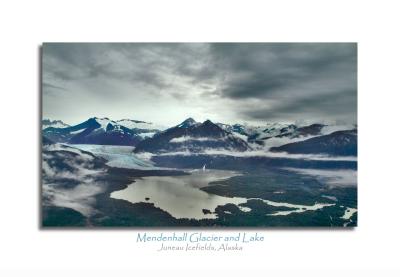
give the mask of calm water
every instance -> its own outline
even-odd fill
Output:
[[[176,218],[192,218],[197,219],[212,218],[216,218],[216,214],[204,214],[202,210],[207,209],[213,212],[217,206],[229,203],[235,204],[246,203],[248,199],[236,197],[232,198],[219,196],[207,193],[198,188],[206,186],[211,182],[229,178],[238,174],[230,171],[214,170],[207,170],[204,172],[199,170],[197,171],[192,171],[191,175],[179,176],[154,176],[138,179],[124,190],[112,192],[111,197],[117,199],[121,199],[129,201],[133,203],[144,202],[154,203],[155,206],[164,210]],[[245,207],[238,207],[245,211]]]
[[[214,213],[210,214],[203,214],[203,208],[215,213],[215,208],[220,205],[224,205],[229,203],[237,205],[247,202],[249,199],[238,197],[225,197],[207,193],[199,189],[206,186],[213,182],[230,178],[239,174],[232,171],[214,170],[191,170],[190,175],[180,176],[155,176],[138,179],[123,190],[111,193],[111,198],[127,200],[132,203],[145,202],[152,203],[157,207],[167,212],[176,218],[184,218],[203,219],[205,218],[214,219],[218,216]],[[104,158],[108,160],[107,165],[112,166],[145,170],[152,169],[161,169],[156,167],[147,159],[132,153],[133,148],[128,146],[81,145],[74,145],[74,147],[91,152],[96,155]],[[334,186],[351,185],[356,184],[356,174],[351,171],[305,170],[301,169],[287,168],[289,170],[293,170],[303,174],[315,176],[328,184]],[[301,213],[307,211],[315,211],[334,204],[320,203],[316,203],[313,205],[299,205],[281,202],[276,202],[264,199],[254,198],[261,200],[268,205],[279,207],[289,207],[293,210],[274,212],[265,216],[285,216],[294,213]],[[354,211],[349,208],[342,217],[348,219]],[[239,206],[237,207],[243,212],[250,212],[251,208]]]

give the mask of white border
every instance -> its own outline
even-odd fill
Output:
[[[1,196],[0,275],[5,276],[21,276],[37,272],[42,276],[84,276],[90,275],[103,276],[135,276],[140,273],[152,276],[156,273],[199,276],[221,274],[233,276],[256,274],[276,276],[326,276],[370,274],[398,275],[400,269],[398,258],[400,224],[398,219],[400,187],[398,180],[399,130],[399,38],[396,26],[400,26],[396,1],[287,1],[229,1],[225,0],[181,1],[119,1],[52,1],[2,1],[0,7],[1,49],[0,53],[1,99]],[[152,249],[139,247],[135,243],[136,233],[131,231],[38,231],[38,68],[38,46],[45,41],[89,41],[93,42],[140,41],[260,41],[273,42],[280,41],[359,42],[359,227],[353,231],[293,230],[268,230],[263,233],[267,240],[244,252],[238,253],[207,255],[203,253],[181,254],[176,255],[156,253]]]

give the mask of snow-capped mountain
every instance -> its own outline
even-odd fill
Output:
[[[156,129],[129,128],[125,126],[134,126],[134,123],[141,124],[146,124],[144,125],[138,125],[142,127],[152,125],[148,123],[123,120],[121,124],[107,118],[100,118],[94,117],[80,124],[63,128],[58,128],[50,127],[43,130],[43,135],[52,141],[57,142],[61,142],[75,144],[93,144],[116,145],[135,145],[145,137],[151,136],[160,131]]]
[[[287,144],[277,147],[273,147],[269,150],[272,152],[286,152],[292,154],[326,154],[330,155],[351,156],[357,156],[357,129],[350,130],[338,131],[329,134],[315,137],[301,141]]]
[[[292,138],[296,138],[309,136],[322,135],[321,130],[326,125],[318,124],[313,124],[305,126],[297,126],[293,124],[272,123],[268,123],[262,126],[253,126],[245,124],[238,124],[230,125],[219,123],[217,124],[225,130],[231,132],[235,135],[251,143],[263,144],[265,140],[272,138],[280,138],[285,137]]]
[[[49,127],[60,128],[70,127],[69,126],[69,125],[60,120],[56,120],[44,119],[42,121],[42,129],[45,129]]]
[[[260,126],[253,126],[246,124],[232,124],[214,123],[209,120],[202,122],[196,122],[192,117],[175,126],[167,129],[149,122],[127,119],[118,120],[114,121],[108,118],[100,118],[94,117],[77,125],[64,127],[48,127],[43,130],[43,144],[57,143],[115,145],[136,146],[135,152],[163,153],[168,152],[193,152],[197,153],[209,150],[221,149],[233,151],[245,151],[253,149],[265,151],[283,151],[291,153],[320,153],[340,155],[354,155],[354,146],[357,134],[349,133],[344,131],[354,130],[355,125],[334,125],[314,124],[302,126],[297,126],[293,124],[275,123],[270,123]],[[64,126],[65,124],[60,121],[43,120],[45,124],[53,124],[53,126]],[[348,141],[349,145],[340,141]]]
[[[141,141],[136,147],[135,152],[150,152],[154,153],[187,151],[192,152],[201,152],[207,149],[226,149],[236,151],[245,151],[251,149],[247,142],[235,136],[230,132],[223,129],[209,120],[207,120],[202,123],[197,122],[191,118],[188,118],[180,124],[157,134],[151,138]]]
[[[249,141],[257,142],[261,142],[270,138],[274,137],[278,137],[289,136],[293,134],[297,127],[296,126],[292,124],[271,123],[255,130],[252,135],[249,136]]]
[[[187,128],[201,124],[202,123],[197,122],[192,118],[188,118],[185,120],[180,124],[175,127],[183,128]]]
[[[136,120],[128,119],[124,119],[120,120],[116,120],[115,122],[120,125],[133,130],[139,135],[143,138],[152,137],[154,134],[166,129],[166,127],[159,125],[155,125],[154,123]]]

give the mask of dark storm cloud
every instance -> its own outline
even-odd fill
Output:
[[[321,117],[325,119],[345,118],[350,121],[356,121],[357,83],[357,48],[355,43],[326,43],[262,44],[257,43],[253,44],[211,44],[211,52],[217,64],[219,72],[224,75],[224,81],[217,93],[222,97],[237,101],[254,100],[259,100],[259,104],[251,106],[246,110],[241,109],[240,113],[248,119],[257,119],[261,120],[278,119],[290,120],[297,117],[309,119]],[[270,100],[273,106],[263,105]]]
[[[220,68],[226,76],[227,80],[221,91],[221,96],[232,98],[267,98],[273,95],[286,92],[288,93],[297,91],[299,86],[323,78],[328,79],[324,84],[327,88],[332,89],[336,86],[338,81],[343,77],[349,88],[355,88],[356,84],[354,81],[356,76],[356,44],[325,44],[321,43],[305,44],[280,44],[213,44],[211,48],[216,60],[220,62]],[[313,92],[304,91],[304,97]]]
[[[348,117],[349,113],[355,116],[357,104],[357,100],[354,96],[356,91],[343,90],[345,91],[336,91],[330,94],[305,97],[300,99],[283,101],[272,107],[254,107],[251,109],[243,110],[239,111],[243,118],[250,119],[269,119],[278,120],[283,118],[288,119],[299,120],[307,119],[309,120],[314,118],[316,123],[317,122],[331,119],[350,122]],[[349,106],[352,110],[349,110]]]
[[[165,87],[166,85],[158,74],[161,66],[152,60],[151,55],[146,55],[151,49],[132,44],[90,44],[72,43],[74,44],[65,43],[53,44],[45,44],[44,49],[44,66],[52,77],[65,81],[74,81],[95,78],[104,78],[125,81],[137,82],[158,87]]]
[[[174,104],[169,110],[175,110],[182,105],[179,101],[186,100],[197,113],[208,112],[221,118],[227,117],[230,109],[229,121],[255,121],[313,119],[334,120],[338,118],[356,122],[357,84],[357,46],[353,43],[213,43],[209,44],[189,43],[97,43],[50,43],[43,46],[43,92],[55,93],[64,89],[64,94],[71,92],[71,104],[77,109],[73,98],[82,93],[90,95],[91,99],[105,101],[109,99],[124,101],[134,100],[136,104],[151,111],[154,102],[146,100],[141,101],[140,95],[152,95],[156,101],[166,106]],[[65,106],[69,99],[64,98]],[[191,113],[190,110],[181,113]]]
[[[53,43],[44,45],[44,65],[49,73],[58,80],[69,81],[96,78],[108,78],[121,81],[126,81],[134,83],[138,83],[163,89],[170,86],[171,80],[165,77],[165,73],[188,77],[193,80],[202,80],[209,79],[215,76],[215,72],[201,63],[206,55],[203,51],[199,51],[198,43],[195,48],[185,44],[149,44],[145,43],[131,44],[109,44]]]

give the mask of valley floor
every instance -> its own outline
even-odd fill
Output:
[[[214,226],[237,227],[351,227],[357,225],[357,210],[356,161],[340,161],[310,160],[262,157],[233,157],[221,155],[169,156],[148,157],[132,154],[130,147],[81,145],[56,145],[44,146],[43,152],[42,227],[137,227]]]

